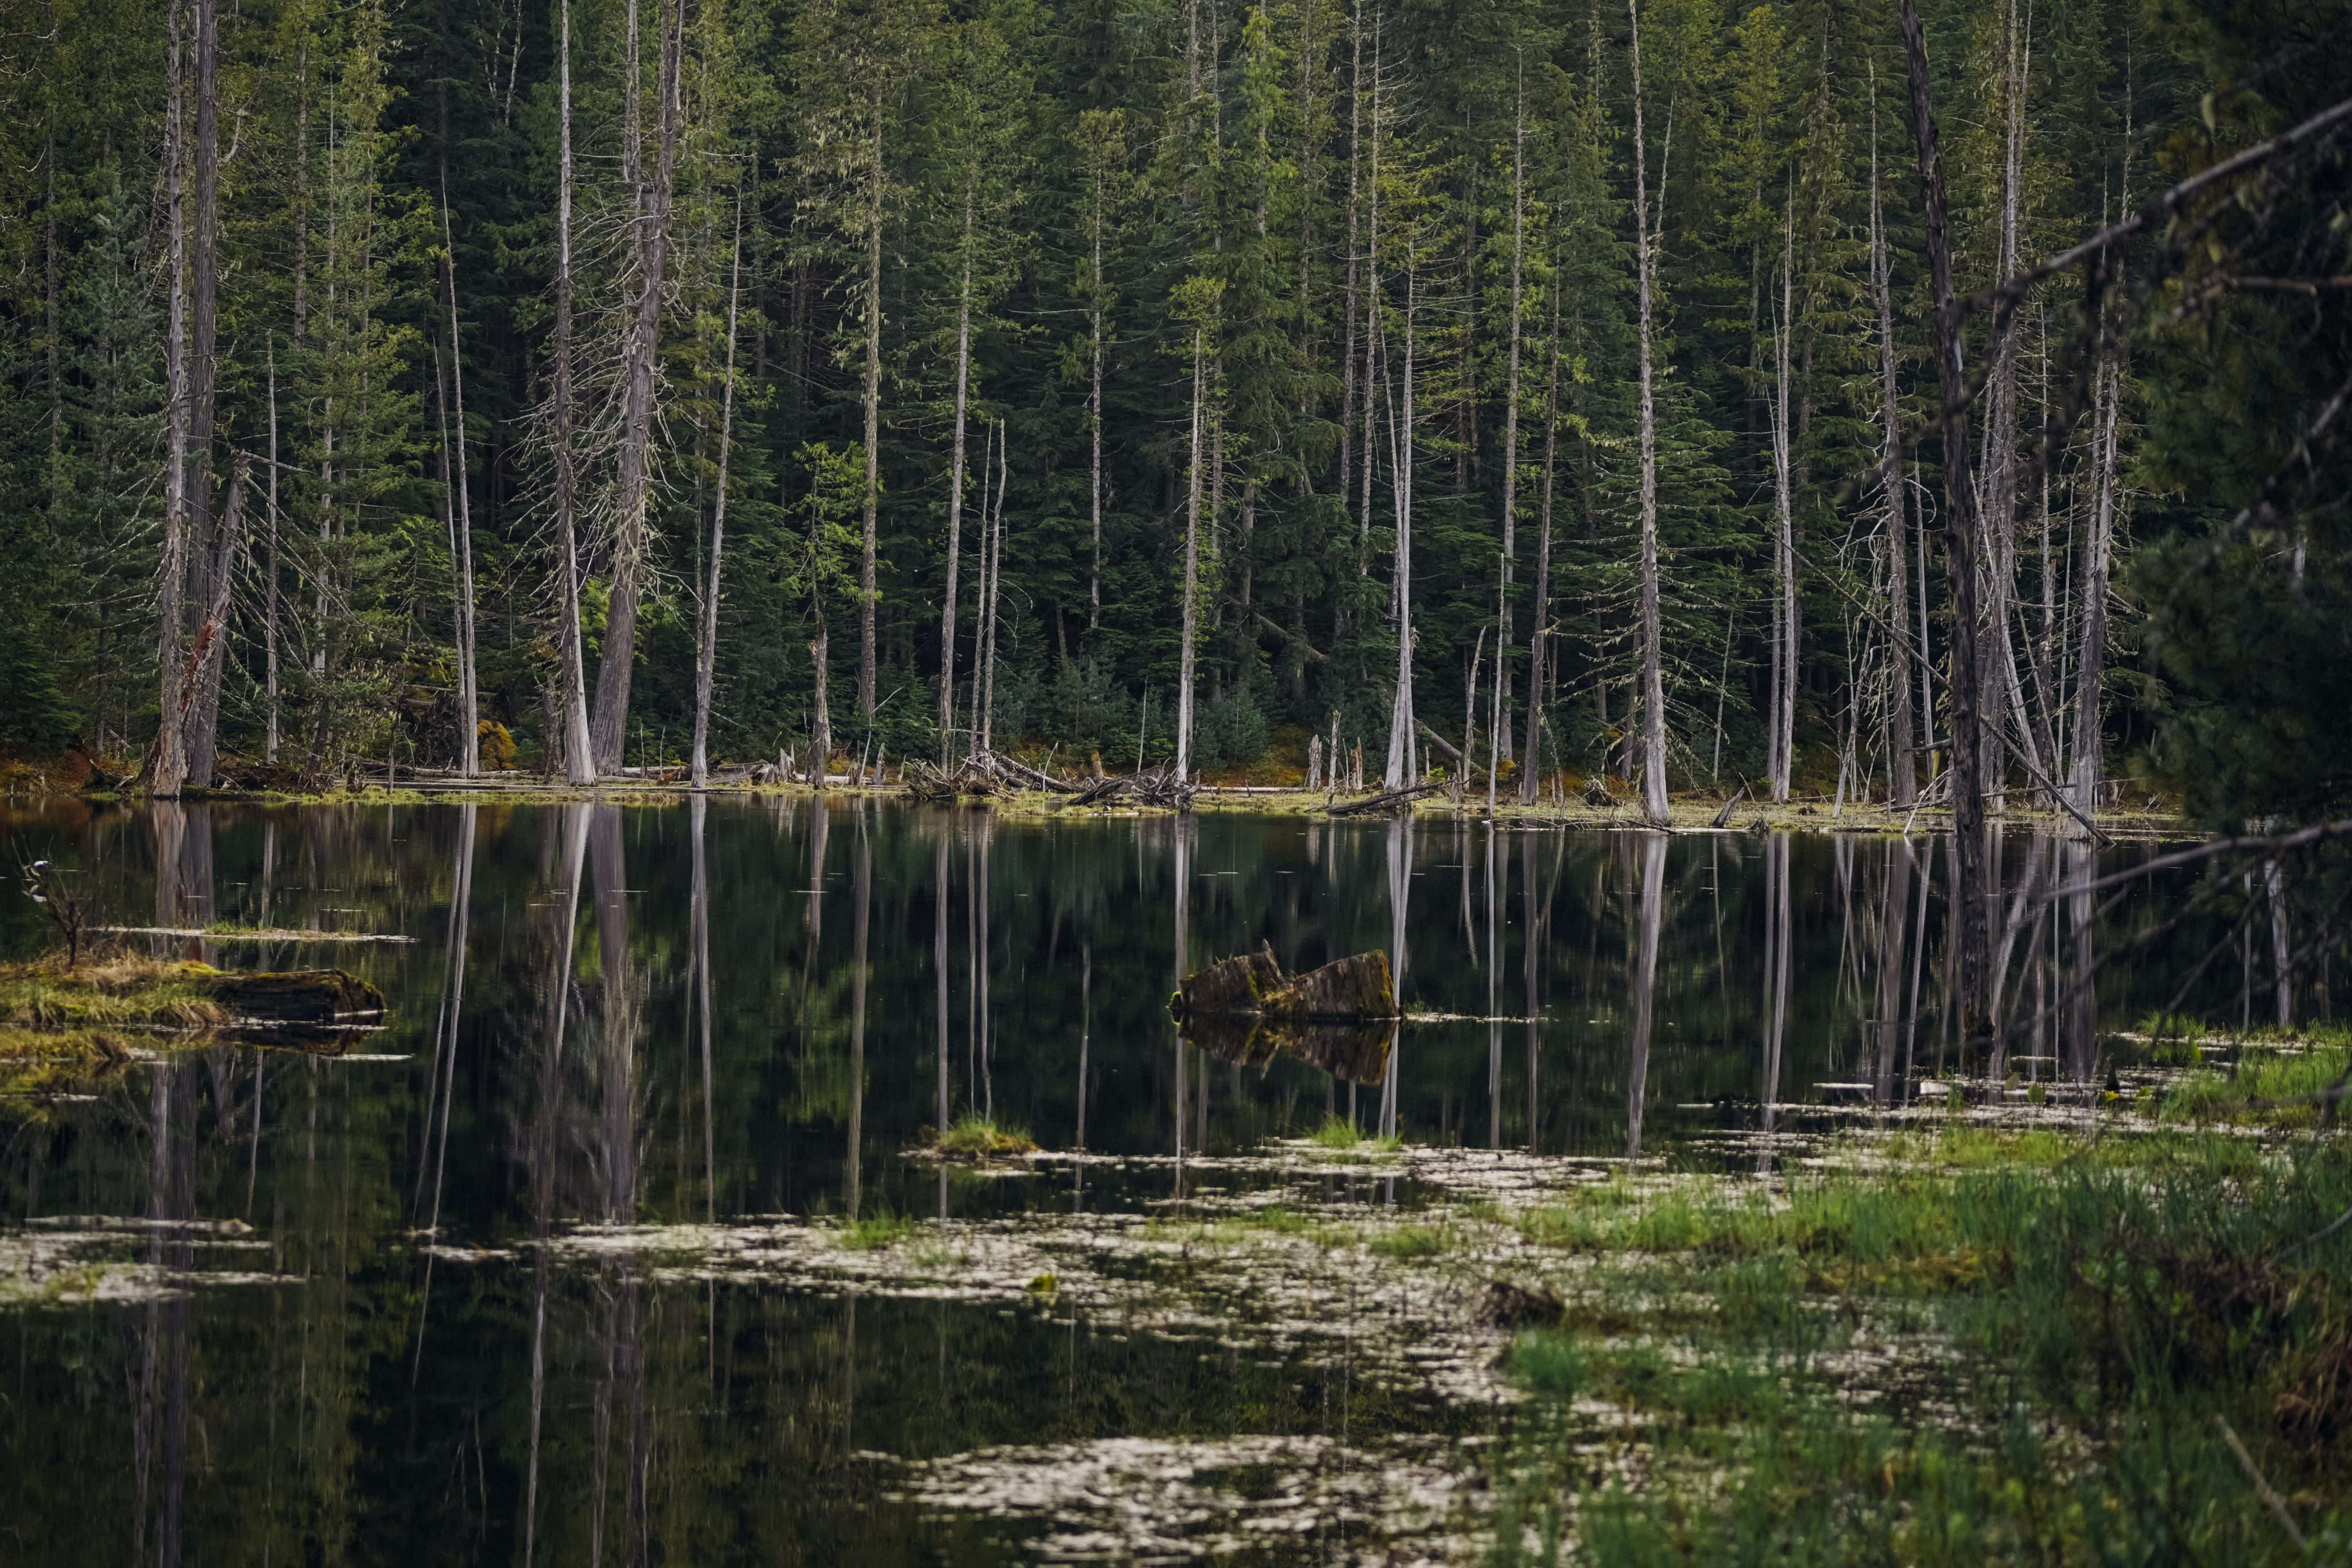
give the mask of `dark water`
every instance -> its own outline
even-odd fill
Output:
[[[1752,1166],[1753,1138],[1904,1102],[1957,1064],[1943,996],[1948,849],[1937,839],[1570,834],[1432,821],[1339,825],[1229,816],[1062,821],[795,801],[606,806],[194,807],[15,817],[11,842],[79,865],[115,923],[193,928],[211,922],[406,934],[414,945],[211,944],[183,937],[124,940],[240,966],[345,965],[393,999],[391,1026],[341,1061],[224,1045],[93,1081],[78,1097],[0,1100],[0,1239],[115,1224],[129,1299],[66,1304],[0,1294],[0,1558],[30,1563],[993,1562],[1033,1554],[1033,1526],[922,1511],[884,1456],[932,1460],[996,1445],[1262,1435],[1476,1436],[1500,1418],[1359,1378],[1328,1358],[1233,1353],[1066,1314],[550,1264],[539,1242],[597,1225],[881,1214],[960,1218],[1163,1204],[1202,1177],[1174,1162],[952,1181],[907,1152],[926,1127],[978,1109],[1053,1149],[1219,1161],[1350,1110],[1413,1142]],[[2210,932],[2185,926],[2098,975],[2095,1010],[2063,1005],[2076,966],[2158,923],[2188,884],[2160,880],[2093,924],[2087,900],[2041,900],[2091,865],[2079,845],[2014,836],[2002,847],[2008,999],[2022,1018],[1998,1069],[2076,1082],[2102,1068],[2100,1035],[2163,1003]],[[1287,1057],[1247,1072],[1178,1042],[1165,1004],[1180,970],[1264,942],[1292,971],[1373,948],[1398,958],[1408,1006],[1458,1018],[1404,1026],[1385,1080],[1353,1089]],[[36,910],[12,898],[0,939],[18,957],[43,945]],[[1273,1560],[1329,1560],[1351,1543],[1322,1533],[1267,1550]]]

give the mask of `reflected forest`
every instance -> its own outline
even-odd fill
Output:
[[[2192,0],[1160,0],[1126,9],[1083,0],[0,0],[0,1561],[271,1563],[1536,1565],[2254,1564],[2352,1562],[2352,1027],[2333,1015],[2352,886],[2352,3]]]

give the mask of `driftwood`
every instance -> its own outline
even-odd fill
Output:
[[[1727,826],[1735,809],[1748,794],[1748,786],[1744,782],[1739,789],[1726,801],[1713,818],[1710,825],[1714,828],[1720,829]]]
[[[1409,803],[1422,796],[1444,790],[1447,786],[1443,784],[1426,784],[1381,794],[1361,800],[1328,807],[1327,815],[1332,816],[1370,814],[1391,810]]]
[[[1619,803],[1610,792],[1604,779],[1597,775],[1587,783],[1581,794],[1582,800],[1587,805],[1604,809],[1614,808]]]

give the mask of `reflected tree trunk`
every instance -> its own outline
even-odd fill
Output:
[[[1781,1075],[1787,1010],[1790,994],[1791,928],[1790,888],[1790,837],[1778,833],[1768,836],[1765,846],[1767,932],[1765,962],[1767,1028],[1761,1120],[1765,1141],[1757,1159],[1759,1174],[1769,1170],[1772,1157],[1771,1136],[1777,1126],[1777,1104]]]
[[[871,844],[861,805],[856,863],[853,886],[853,932],[850,1094],[845,1164],[845,1214],[854,1220],[860,1213],[861,1142],[866,1016],[868,930],[872,866]]]
[[[1882,902],[1877,1003],[1874,1013],[1874,1100],[1882,1107],[1888,1103],[1893,1083],[1903,994],[1903,961],[1906,952],[1911,860],[1908,844],[1898,843],[1889,846],[1887,877]]]
[[[1409,955],[1407,927],[1411,873],[1412,858],[1412,820],[1409,816],[1391,821],[1385,837],[1391,931],[1390,963],[1397,996],[1402,998]],[[1400,1033],[1392,1042],[1382,1083],[1378,1131],[1382,1138],[1397,1136],[1402,1041]]]
[[[591,807],[576,805],[560,807],[549,825],[561,837],[558,868],[562,879],[551,907],[557,924],[552,935],[545,1010],[547,1021],[534,1112],[522,1157],[530,1173],[535,1247],[530,1440],[526,1467],[522,1555],[527,1567],[535,1561],[536,1519],[544,1405],[546,1307],[549,1284],[548,1240],[554,1216],[558,1130],[565,1039],[572,983],[578,899]]]
[[[1628,1158],[1640,1154],[1654,1007],[1654,994],[1663,910],[1667,842],[1664,835],[1648,834],[1642,837],[1638,924],[1634,969],[1632,978],[1633,1022],[1628,1083]]]

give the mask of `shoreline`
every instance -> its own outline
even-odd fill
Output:
[[[585,787],[533,779],[365,781],[354,788],[311,792],[214,790],[184,792],[180,804],[349,805],[578,804],[657,805],[690,799],[814,798],[929,804],[946,809],[986,810],[1021,818],[1118,817],[1209,813],[1341,820],[1331,810],[1375,799],[1378,790],[1338,793],[1260,785],[1202,785],[1186,808],[1152,805],[1114,798],[1097,805],[1071,806],[1069,796],[1044,791],[1010,791],[922,802],[901,784],[756,784],[715,780],[700,790],[682,780],[618,778]],[[1743,798],[1726,814],[1722,798],[1701,793],[1671,797],[1666,833],[1731,834],[1775,831],[1918,837],[1948,834],[1951,813],[1946,805],[1898,809],[1875,802],[1858,805],[1800,799],[1779,805]],[[1566,805],[1497,799],[1491,819],[1523,826],[1625,831],[1653,830],[1630,797],[1601,808],[1572,796]],[[2198,840],[2206,837],[2170,811],[2097,812],[2091,822],[2112,841]],[[1354,814],[1375,819],[1403,814],[1423,820],[1484,821],[1490,817],[1483,795],[1473,789],[1458,803],[1441,792],[1381,813]],[[1989,825],[2082,837],[2083,826],[2066,812],[2015,808],[1988,818]],[[152,799],[131,792],[55,791],[31,796],[119,804]]]

